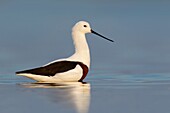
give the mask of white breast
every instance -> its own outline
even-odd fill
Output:
[[[57,74],[53,77],[54,80],[58,80],[62,82],[65,81],[63,82],[68,81],[76,81],[80,80],[83,74],[83,71],[80,65],[78,65],[73,69],[63,73],[59,73]]]

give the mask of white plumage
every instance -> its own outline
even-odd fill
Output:
[[[40,67],[33,69],[16,72],[17,75],[19,75],[27,77],[40,82],[47,82],[52,83],[57,82],[82,81],[86,76],[90,67],[90,53],[88,45],[86,39],[85,34],[88,33],[93,33],[97,35],[101,36],[101,37],[113,42],[113,41],[93,31],[90,26],[88,22],[83,21],[79,21],[81,22],[76,23],[72,29],[72,36],[75,48],[75,53],[71,56],[67,58],[56,60],[49,63],[41,67]]]

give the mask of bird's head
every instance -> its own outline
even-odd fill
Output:
[[[109,39],[98,33],[91,29],[90,24],[87,22],[84,21],[80,21],[76,23],[72,29],[73,32],[77,32],[85,34],[88,33],[92,33],[97,35],[109,41],[114,42],[113,40]]]

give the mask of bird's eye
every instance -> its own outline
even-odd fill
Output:
[[[87,25],[84,25],[84,27],[87,27]]]

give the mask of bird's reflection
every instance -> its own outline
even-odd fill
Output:
[[[34,83],[22,84],[22,86],[29,88],[44,88],[43,90],[43,95],[49,96],[48,97],[48,99],[53,102],[58,103],[60,102],[65,103],[72,106],[73,105],[77,112],[80,113],[87,113],[89,108],[90,100],[90,85],[89,83],[75,82],[66,82],[64,83]],[[39,93],[42,95],[42,92]],[[44,89],[45,89],[47,90],[44,91]]]

